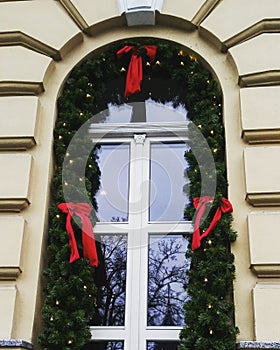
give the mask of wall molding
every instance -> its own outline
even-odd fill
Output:
[[[207,0],[201,7],[194,17],[193,18],[191,22],[198,27],[203,21],[214,9],[219,3],[222,0]]]
[[[14,266],[8,267],[4,267],[0,266],[0,280],[16,280],[21,273],[23,271],[19,268],[21,267]]]
[[[30,203],[28,199],[27,198],[11,199],[2,199],[1,197],[0,202],[0,212],[19,212],[25,209]]]
[[[279,143],[280,141],[280,129],[260,129],[256,130],[243,130],[242,133],[242,137],[247,143],[252,144],[273,143]]]
[[[44,86],[42,82],[37,82],[7,81],[1,81],[0,84],[0,96],[11,95],[38,95],[43,92],[45,91]]]
[[[262,72],[254,73],[247,74],[239,77],[239,82],[240,87],[244,87],[265,86],[270,86],[279,85],[280,83],[280,70],[269,70],[271,71],[266,71]]]
[[[280,33],[280,19],[265,19],[258,22],[230,38],[226,40],[226,41],[222,43],[222,52],[225,52],[230,48],[264,33]]]
[[[246,196],[246,201],[250,204],[256,207],[263,206],[267,207],[274,206],[279,206],[280,204],[280,193],[248,193]]]
[[[78,26],[81,30],[86,31],[86,30],[89,26],[89,25],[85,20],[81,14],[73,4],[71,1],[72,0],[58,0],[61,5],[65,8],[67,12]]]
[[[35,146],[36,144],[35,138],[32,136],[28,136],[30,137],[0,137],[0,150],[10,151],[11,150],[26,150],[31,148]]]
[[[58,61],[62,59],[61,55],[59,51],[39,41],[24,33],[20,31],[15,31],[13,32],[5,32],[0,33],[0,46],[7,46],[20,45],[45,55],[48,56],[52,57],[54,60]]]
[[[263,278],[261,277],[268,278],[279,278],[280,276],[280,264],[267,264],[263,263],[265,264],[251,264],[251,269],[257,276],[258,277]]]

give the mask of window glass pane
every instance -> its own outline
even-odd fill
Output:
[[[187,113],[186,109],[182,106],[178,106],[177,108],[173,108],[172,103],[160,103],[156,102],[151,99],[150,99],[146,101],[146,116],[147,122],[175,122],[186,121],[187,119]]]
[[[129,144],[101,144],[97,154],[97,160],[99,168],[101,172],[101,182],[99,190],[95,197],[97,202],[97,216],[99,221],[128,221],[128,202],[129,180]]]
[[[95,115],[92,119],[93,123],[123,123],[146,122],[178,122],[187,120],[187,110],[181,105],[173,108],[172,102],[160,103],[153,100],[150,98],[143,102],[134,102],[127,104],[117,105],[109,103],[108,105],[108,109],[101,112]]]
[[[184,208],[188,204],[189,200],[188,196],[185,192],[186,185],[188,181],[185,174],[185,170],[187,165],[184,155],[187,149],[187,145],[183,143],[155,143],[151,145],[150,174],[150,213],[149,217],[150,221],[176,221],[183,220]]]
[[[152,341],[148,341],[147,344],[147,350],[178,350],[179,348],[179,342],[173,341],[155,341],[157,342]]]
[[[82,350],[123,350],[124,348],[124,342],[122,341],[94,341],[82,348]]]
[[[94,116],[92,120],[93,123],[129,123],[131,122],[132,114],[133,107],[127,104],[118,105],[110,104],[112,103],[108,104],[108,109],[105,110],[95,115]]]
[[[152,234],[149,237],[148,270],[148,299],[147,322],[147,326],[182,326],[184,323],[184,316],[183,305],[187,299],[187,295],[186,291],[187,281],[186,273],[190,265],[190,261],[185,258],[185,253],[187,248],[188,240],[181,234],[171,234],[163,236]]]
[[[96,240],[100,247],[99,254],[100,266],[96,269],[95,280],[97,287],[97,309],[92,322],[92,326],[124,326],[125,310],[126,271],[127,251],[127,235],[100,235],[96,234]]]

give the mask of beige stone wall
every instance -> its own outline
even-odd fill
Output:
[[[277,341],[280,337],[279,316],[280,280],[279,226],[280,220],[280,167],[278,159],[280,152],[279,86],[280,80],[280,4],[278,0],[228,0],[224,1],[214,0],[165,0],[160,12],[149,12],[155,15],[155,26],[127,26],[125,14],[120,13],[120,0],[109,0],[96,6],[92,0],[35,0],[31,1],[0,1],[0,209],[0,339],[22,339],[28,342],[34,342],[34,331],[38,326],[37,321],[40,310],[36,308],[44,258],[49,190],[52,168],[52,136],[56,113],[56,99],[70,70],[89,53],[121,38],[146,36],[167,39],[181,43],[188,51],[198,54],[217,77],[223,90],[224,100],[224,118],[226,133],[229,196],[234,208],[234,225],[239,235],[237,242],[231,247],[236,258],[236,276],[234,297],[236,309],[236,323],[240,330],[239,341]]]

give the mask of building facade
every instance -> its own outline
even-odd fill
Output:
[[[236,277],[234,285],[235,322],[240,331],[237,343],[238,349],[280,349],[279,307],[280,287],[280,263],[278,226],[280,222],[280,190],[278,157],[280,150],[279,102],[280,64],[280,3],[276,0],[259,1],[253,0],[196,0],[109,0],[105,2],[85,0],[49,0],[5,1],[0,1],[0,109],[1,113],[0,126],[0,295],[0,348],[21,349],[37,348],[36,341],[40,327],[41,289],[41,279],[46,253],[46,242],[50,189],[53,167],[53,132],[56,119],[56,102],[70,71],[89,54],[100,51],[111,43],[123,39],[144,37],[167,40],[177,43],[200,58],[216,77],[222,89],[228,182],[228,196],[234,208],[234,228],[238,233],[238,238],[231,248],[235,256]]]

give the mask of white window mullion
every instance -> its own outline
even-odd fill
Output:
[[[139,333],[140,339],[139,346],[139,350],[146,350],[146,342],[145,331],[147,320],[147,304],[148,282],[147,275],[148,277],[148,252],[149,234],[148,230],[149,212],[149,208],[150,176],[149,172],[150,166],[150,142],[148,138],[144,145],[143,153],[142,166],[143,185],[144,189],[142,197],[142,211],[141,216],[142,220],[141,239],[141,248],[140,246],[141,253],[140,286],[140,290],[139,317]]]
[[[142,188],[143,180],[143,169],[142,162],[144,153],[145,135],[143,134],[135,137],[131,144],[130,180],[131,185],[133,182],[134,186],[130,186],[129,219],[128,248],[128,255],[127,286],[128,284],[127,293],[126,316],[126,325],[128,333],[127,341],[125,343],[125,350],[132,349],[139,349],[140,336],[139,333],[139,316],[140,294],[141,290],[140,285],[140,281],[141,253],[140,248],[141,244],[142,212],[142,196],[144,192]]]

